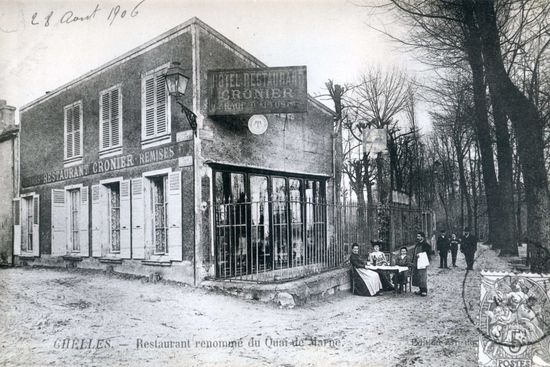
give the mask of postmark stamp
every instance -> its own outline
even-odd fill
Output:
[[[479,308],[479,366],[495,367],[530,366],[550,366],[550,338],[546,337],[550,334],[550,274],[517,273],[481,271],[480,303]]]

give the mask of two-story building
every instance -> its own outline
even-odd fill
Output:
[[[283,270],[312,269],[327,267],[330,230],[323,201],[333,196],[333,113],[311,97],[307,97],[307,113],[267,114],[266,132],[252,133],[247,124],[249,115],[209,115],[208,76],[211,70],[266,68],[263,63],[195,17],[146,43],[23,106],[20,111],[21,131],[21,192],[14,202],[14,252],[19,263],[96,268],[138,274],[162,273],[162,277],[196,284],[207,277],[220,278],[280,273],[265,279],[279,279]],[[177,61],[190,78],[187,91],[180,102],[196,114],[196,132],[191,128],[187,116],[166,88],[166,69]]]

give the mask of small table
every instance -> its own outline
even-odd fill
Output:
[[[397,266],[391,266],[385,265],[379,266],[367,265],[366,268],[370,270],[377,271],[381,271],[385,273],[394,274],[396,274],[404,272],[409,270],[409,267]],[[396,287],[396,285],[393,286]],[[390,280],[391,282],[391,277]],[[394,292],[396,291],[395,289]]]
[[[379,266],[367,265],[366,268],[370,270],[378,270],[387,271],[391,273],[396,273],[408,271],[409,269],[408,267],[398,266],[386,266],[388,265]]]

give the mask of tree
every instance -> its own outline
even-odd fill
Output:
[[[395,68],[384,71],[380,68],[375,68],[362,75],[358,84],[354,86],[346,97],[346,103],[349,115],[353,117],[347,126],[350,132],[358,141],[362,141],[362,134],[364,129],[369,128],[385,129],[389,132],[395,132],[397,123],[396,116],[405,109],[411,88],[411,84],[406,74]],[[378,153],[376,158],[377,186],[380,202],[386,202],[388,197],[387,187],[384,183],[384,171],[382,154]],[[395,156],[390,155],[390,167],[396,167]]]

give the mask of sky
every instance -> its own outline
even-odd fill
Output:
[[[403,30],[388,16],[374,15],[369,9],[358,5],[357,1],[369,5],[378,0],[202,0],[121,0],[117,2],[109,0],[54,0],[0,0],[0,99],[5,99],[8,104],[18,108],[122,54],[144,43],[195,16],[199,18],[269,66],[307,65],[308,91],[312,96],[325,95],[324,84],[329,78],[340,84],[353,83],[368,68],[396,66],[405,69],[414,77],[423,70],[413,57],[372,27],[398,32]],[[427,114],[420,107],[419,120],[423,128],[430,129]]]

